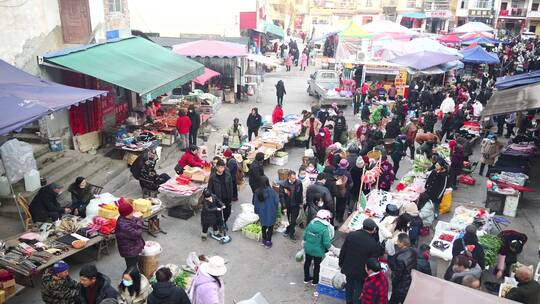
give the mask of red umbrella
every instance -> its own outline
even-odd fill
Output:
[[[461,39],[458,35],[454,34],[450,34],[446,35],[440,36],[437,38],[440,42],[447,43],[457,43],[461,41]]]

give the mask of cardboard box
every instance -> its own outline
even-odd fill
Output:
[[[81,135],[73,136],[73,140],[75,149],[81,152],[87,152],[94,148],[98,149],[101,143],[101,139],[100,132],[96,131],[94,131]]]
[[[11,279],[9,280],[0,282],[0,288],[5,290],[6,289],[13,287],[15,287],[16,281],[15,283],[15,279]]]
[[[275,165],[282,166],[286,164],[287,164],[288,160],[288,156],[282,157],[276,157],[272,156],[271,158],[270,156],[270,164]]]
[[[279,149],[281,148],[281,144],[276,142],[265,142],[261,145],[264,147],[266,147],[278,150]]]
[[[134,200],[132,205],[134,210],[140,212],[144,215],[144,214],[148,213],[149,210],[151,210],[152,204],[150,200],[144,199],[137,199],[135,200]]]
[[[207,175],[201,171],[202,172],[198,172],[191,177],[192,179],[192,181],[202,183],[207,183],[209,179],[209,175]]]

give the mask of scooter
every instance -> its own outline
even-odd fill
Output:
[[[225,225],[224,217],[223,212],[223,208],[219,211],[221,211],[221,217],[222,221],[219,228],[220,235],[215,235],[215,231],[213,231],[210,235],[211,238],[217,241],[222,244],[226,244],[231,242],[232,238],[228,235],[227,234],[227,229]]]

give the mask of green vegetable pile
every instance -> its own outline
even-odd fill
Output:
[[[404,177],[403,177],[401,181],[400,182],[406,185],[411,185],[414,181],[414,177],[409,175]]]
[[[486,234],[478,238],[479,243],[484,247],[486,266],[493,266],[497,264],[497,254],[501,247],[502,243],[500,239],[496,236],[488,234]]]
[[[255,224],[250,224],[244,227],[245,231],[255,234],[261,234],[262,232],[262,228],[260,224],[258,223],[253,223]]]
[[[450,150],[449,148],[444,146],[439,145],[435,147],[434,150],[440,156],[446,160],[446,159],[450,159]]]
[[[178,275],[174,278],[174,282],[173,283],[177,286],[183,289],[187,289],[187,287],[188,279],[192,277],[194,275],[191,273],[186,271],[182,271],[178,273]]]
[[[414,173],[425,173],[432,165],[432,161],[427,158],[423,155],[421,155],[417,154],[413,162],[412,168]]]
[[[381,107],[377,107],[371,114],[369,120],[370,124],[378,124],[382,119],[382,109]]]

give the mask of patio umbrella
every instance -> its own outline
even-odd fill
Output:
[[[502,41],[493,38],[485,37],[476,37],[478,38],[473,38],[462,42],[462,44],[474,44],[472,43],[481,44],[498,44],[502,42]]]
[[[373,34],[386,33],[395,33],[406,34],[410,36],[418,36],[418,33],[412,30],[394,22],[387,20],[377,20],[364,25],[363,24],[363,29],[368,32]]]
[[[494,29],[484,23],[480,22],[469,22],[455,28],[453,32],[454,33],[461,33],[480,32],[494,32]]]
[[[391,62],[403,65],[412,68],[416,70],[422,70],[427,69],[432,67],[459,59],[459,56],[454,55],[450,55],[437,52],[429,51],[419,51],[421,52],[411,53],[389,60]]]
[[[409,53],[413,53],[423,51],[428,51],[450,55],[454,55],[460,57],[459,50],[445,46],[433,39],[427,38],[416,38],[406,43],[405,50]]]
[[[485,63],[486,64],[500,64],[499,58],[495,55],[486,51],[485,49],[480,46],[475,46],[477,47],[469,48],[465,49],[460,52],[463,56],[461,61],[469,63],[481,64]]]
[[[443,43],[457,43],[461,41],[463,39],[458,36],[459,35],[453,34],[450,34],[446,35],[442,35],[438,37],[437,36],[437,40]]]
[[[339,37],[348,38],[355,38],[359,39],[366,38],[371,38],[373,35],[369,33],[363,28],[354,22],[351,22],[349,26],[338,34]]]

